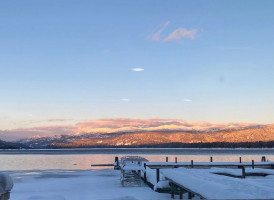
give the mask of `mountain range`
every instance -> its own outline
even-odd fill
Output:
[[[204,131],[202,130],[184,130],[186,131],[177,130],[144,131],[128,131],[105,133],[84,133],[69,135],[61,135],[50,137],[32,137],[20,140],[19,142],[31,148],[63,148],[96,147],[150,147],[162,145],[164,148],[166,144],[169,147],[173,147],[172,144],[194,144],[200,144],[204,143],[208,144],[213,143],[255,143],[259,141],[266,142],[274,141],[274,124],[269,125],[253,125],[242,127],[230,127],[223,129],[213,129]]]

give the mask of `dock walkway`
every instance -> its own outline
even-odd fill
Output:
[[[193,197],[203,199],[274,199],[274,162],[266,162],[265,159],[260,162],[240,162],[226,162],[213,162],[211,157],[211,162],[182,162],[177,162],[177,157],[174,162],[168,162],[168,158],[165,162],[149,162],[144,158],[136,156],[127,156],[129,157],[124,157],[119,160],[115,156],[114,169],[121,169],[121,177],[122,185],[125,186],[132,182],[138,185],[141,185],[141,178],[148,185],[156,191],[161,192],[170,192],[173,199],[175,194],[179,194],[179,198],[183,200],[183,196],[189,199]]]
[[[251,167],[254,165],[256,167],[265,168],[274,169],[274,162],[253,162],[255,163],[249,162],[205,162],[195,162],[191,161],[193,162],[148,162],[147,161],[146,166],[152,168],[150,169],[163,168],[176,168],[180,167],[197,168],[204,168],[219,167],[234,168],[238,168],[238,166]]]
[[[121,182],[123,186],[140,186],[142,185],[141,176],[141,171],[145,169],[142,166],[142,162],[146,162],[147,160],[141,157],[137,156],[124,156],[126,157],[122,157],[120,162],[119,163],[119,167],[121,171]]]
[[[234,178],[226,176],[218,175],[211,172],[207,169],[197,169],[178,168],[174,169],[161,169],[161,174],[174,185],[189,192],[193,195],[195,195],[203,199],[274,199],[274,178],[265,178],[265,177],[254,179],[246,179]]]

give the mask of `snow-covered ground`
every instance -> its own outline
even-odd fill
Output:
[[[41,171],[17,171],[9,172],[14,181],[14,187],[11,192],[10,197],[11,200],[75,200],[77,199],[86,200],[156,200],[171,199],[169,194],[157,193],[146,186],[138,187],[122,187],[120,180],[120,171],[111,170],[110,168],[105,170],[90,170],[80,171],[82,170],[72,171],[65,170],[59,171],[55,170]]]
[[[139,187],[135,186],[123,187],[120,180],[120,170],[106,169],[98,170],[35,170],[21,171],[17,170],[6,172],[11,175],[14,185],[10,195],[10,200],[72,200],[76,199],[87,200],[156,200],[162,200],[171,199],[170,194],[164,193],[157,193],[144,184]],[[147,180],[154,185],[154,190],[161,188],[169,188],[169,181],[165,178],[169,178],[194,191],[209,199],[274,199],[274,170],[270,169],[246,168],[246,173],[258,173],[269,174],[265,177],[248,177],[244,179],[214,174],[218,173],[241,176],[241,169],[216,168],[206,169],[176,168],[174,169],[160,169],[160,182],[156,183],[156,170],[148,167],[146,169]],[[132,164],[125,166],[125,170],[142,170],[142,177],[144,173],[143,164],[136,166]],[[177,194],[175,198],[179,198]]]

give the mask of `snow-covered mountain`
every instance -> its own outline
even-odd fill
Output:
[[[256,126],[243,127],[220,129],[213,129],[204,131],[196,130],[187,130],[183,131],[179,130],[145,131],[139,131],[108,133],[85,133],[74,135],[59,135],[51,137],[32,137],[18,141],[32,148],[60,148],[83,147],[95,147],[134,146],[151,145],[173,143],[201,143],[224,142],[229,142],[236,143],[241,142],[274,141],[274,125],[254,125]]]

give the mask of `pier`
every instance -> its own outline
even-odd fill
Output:
[[[146,184],[157,192],[161,192],[170,193],[171,198],[175,198],[175,195],[179,195],[179,199],[191,199],[194,197],[200,199],[259,199],[264,197],[265,195],[274,199],[274,181],[270,179],[262,179],[265,177],[270,175],[274,176],[274,162],[267,162],[263,155],[261,162],[254,162],[254,159],[250,162],[242,162],[241,157],[238,162],[214,162],[212,157],[210,157],[209,162],[194,162],[192,159],[191,162],[178,162],[177,156],[174,162],[169,162],[168,158],[165,159],[166,162],[150,162],[141,157],[135,156],[122,157],[120,161],[116,156],[113,164],[103,165],[101,166],[114,166],[114,169],[118,169],[121,170],[121,182],[123,186],[131,185],[128,183],[135,183],[135,186],[138,185]],[[258,178],[250,179],[251,176],[263,178]]]
[[[214,167],[233,168],[238,168],[238,166],[249,167],[250,167],[254,168],[255,166],[258,167],[263,168],[274,169],[274,162],[243,162],[239,163],[235,162],[196,162],[192,161],[192,162],[147,162],[146,165],[152,169],[163,168],[176,168],[180,167],[193,168],[210,168]]]

